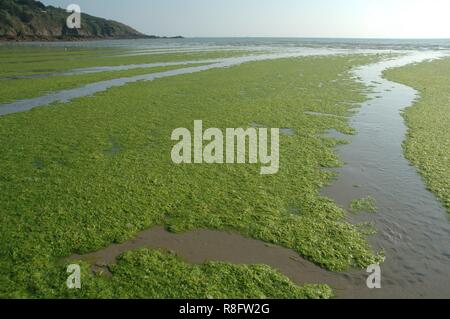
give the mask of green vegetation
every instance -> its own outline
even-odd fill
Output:
[[[59,260],[75,253],[82,255],[131,238],[139,231],[163,224],[171,231],[182,232],[197,229],[233,230],[249,237],[296,250],[302,256],[329,270],[344,270],[350,267],[361,267],[380,262],[383,258],[372,252],[360,228],[345,222],[345,212],[332,201],[319,195],[319,189],[332,180],[333,173],[322,168],[340,165],[333,148],[340,142],[322,135],[329,129],[352,133],[345,117],[355,105],[365,99],[365,88],[354,80],[349,72],[351,67],[372,62],[376,56],[351,56],[313,57],[249,63],[236,67],[130,84],[64,104],[54,104],[27,112],[0,117],[0,190],[0,297],[65,297],[68,293],[64,287],[67,275]],[[86,265],[82,291],[73,292],[73,297],[195,297],[209,294],[213,297],[328,297],[331,291],[325,286],[293,287],[286,279],[265,267],[216,264],[189,266],[168,255],[147,251],[126,253],[112,269],[112,278],[90,275]],[[281,135],[281,165],[279,175],[260,176],[259,165],[174,165],[170,158],[172,130],[179,127],[191,128],[196,119],[201,119],[206,127],[250,127],[255,123],[268,127],[291,128],[296,134]],[[319,112],[340,116],[318,117],[304,112]],[[152,286],[167,288],[157,293]]]
[[[368,213],[375,213],[377,210],[376,204],[376,200],[373,197],[369,196],[369,197],[356,200],[352,201],[350,205],[350,212],[355,213],[359,213],[363,212]]]
[[[186,264],[172,254],[157,251],[140,250],[126,253],[119,258],[117,265],[110,266],[112,278],[96,276],[89,273],[89,266],[85,264],[83,277],[88,279],[83,281],[87,288],[81,291],[83,298],[98,297],[99,288],[101,288],[102,298],[168,298],[175,299],[188,297],[201,299],[210,298],[235,298],[244,299],[251,298],[324,299],[332,298],[333,294],[330,288],[324,285],[307,285],[300,287],[294,285],[285,277],[274,271],[270,267],[261,265],[249,266],[235,266],[222,263],[209,263],[198,266]],[[67,295],[67,289],[62,288],[60,294]],[[80,297],[77,293],[71,297]]]
[[[0,104],[2,104],[16,100],[30,98],[39,96],[51,91],[56,91],[79,87],[91,83],[119,78],[123,78],[178,69],[183,68],[197,66],[202,64],[191,64],[189,65],[183,65],[148,68],[141,68],[119,71],[112,71],[92,73],[72,75],[62,76],[55,76],[40,78],[14,79],[10,80],[0,79]]]
[[[437,195],[450,213],[450,97],[450,57],[438,60],[430,61],[405,67],[388,70],[385,74],[388,79],[413,87],[420,92],[420,99],[411,107],[407,109],[404,115],[409,129],[406,141],[404,145],[406,157],[417,167],[427,182],[429,189]]]

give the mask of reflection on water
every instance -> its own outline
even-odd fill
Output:
[[[294,129],[290,128],[281,128],[280,131],[280,133],[288,136],[293,136],[297,133],[296,132]]]

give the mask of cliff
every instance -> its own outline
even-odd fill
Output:
[[[30,0],[0,0],[0,40],[78,40],[101,39],[124,39],[147,38],[160,38],[156,36],[147,36],[124,24],[114,21],[96,17],[82,13],[81,16],[81,29],[69,29],[66,25],[66,19],[70,14],[64,9],[47,6],[38,1]]]

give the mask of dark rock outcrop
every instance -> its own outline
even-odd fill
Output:
[[[81,29],[69,29],[66,25],[66,20],[70,14],[63,9],[45,5],[38,1],[30,0],[0,0],[0,39],[5,40],[76,40],[103,39],[123,39],[146,38],[160,38],[156,36],[147,36],[126,25],[119,22],[104,19],[81,13]]]

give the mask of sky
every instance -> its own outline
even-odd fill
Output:
[[[122,22],[144,33],[165,36],[182,35],[188,37],[313,37],[368,38],[450,38],[450,0],[125,0],[41,0],[43,3],[65,8],[71,3],[80,5],[82,12]]]

